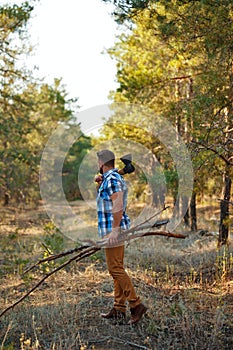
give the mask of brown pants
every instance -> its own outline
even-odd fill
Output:
[[[124,268],[123,262],[124,258],[124,246],[116,246],[118,247],[106,248],[105,251],[106,259],[108,270],[114,281],[114,307],[119,310],[125,312],[126,308],[126,301],[128,301],[130,308],[133,308],[140,304],[140,298],[137,296],[134,288],[130,278],[126,272]]]

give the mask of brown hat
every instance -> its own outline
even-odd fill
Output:
[[[107,149],[103,149],[105,150],[98,151],[97,154],[98,159],[100,159],[104,164],[112,160],[115,160],[115,156],[113,152]]]

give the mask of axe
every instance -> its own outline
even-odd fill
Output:
[[[123,156],[119,159],[124,163],[125,166],[121,169],[118,170],[118,173],[121,175],[129,174],[135,171],[135,168],[132,163],[132,154],[127,154]],[[102,175],[96,175],[94,181],[98,183],[97,184],[101,183],[102,179]]]
[[[123,156],[119,159],[124,163],[125,167],[119,170],[118,169],[118,173],[121,175],[129,174],[135,171],[135,168],[132,163],[132,155],[130,154],[128,154]]]

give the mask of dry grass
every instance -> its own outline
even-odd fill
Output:
[[[233,270],[232,245],[217,251],[215,236],[201,236],[197,233],[190,233],[185,240],[155,237],[148,237],[133,242],[127,247],[125,264],[138,293],[149,308],[147,314],[137,326],[115,325],[99,316],[100,312],[107,310],[112,306],[112,281],[106,271],[104,258],[101,251],[79,264],[73,263],[49,279],[22,303],[3,316],[0,322],[0,350],[26,350],[117,349],[151,349],[155,350],[181,349],[216,350],[233,348]],[[9,211],[2,216],[0,241],[1,245],[0,269],[1,283],[0,287],[1,299],[0,311],[17,300],[42,277],[45,267],[23,278],[21,273],[27,262],[38,258],[44,252],[42,246],[44,227],[47,221],[46,217],[35,212],[19,215],[16,221]],[[64,242],[64,246],[70,246],[70,242]]]

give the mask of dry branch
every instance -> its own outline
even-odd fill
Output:
[[[153,219],[164,211],[170,207],[168,206],[164,206],[162,209],[155,213],[144,221],[137,225],[133,227],[126,231],[129,232],[134,232],[142,229],[143,228],[144,230],[144,225],[147,224]],[[153,223],[155,224],[149,224],[150,229],[151,227],[155,227],[162,226],[160,225],[162,224],[158,225],[158,222]],[[167,220],[165,221],[167,221],[166,223],[169,221]]]
[[[37,266],[45,262],[47,262],[55,260],[65,256],[70,255],[76,252],[81,251],[87,248],[90,248],[90,245],[82,245],[82,246],[67,250],[67,251],[51,255],[48,257],[41,259],[38,261],[33,265],[26,269],[23,273],[23,275],[27,273],[33,269]]]
[[[66,262],[61,265],[45,275],[40,281],[23,296],[17,301],[8,307],[0,314],[0,318],[8,311],[11,309],[12,309],[26,298],[36,289],[49,277],[69,264],[73,261],[80,261],[80,260],[89,256],[93,254],[98,250],[100,250],[100,248],[94,247],[90,247],[86,248],[86,251],[80,253],[71,258]]]
[[[163,236],[177,238],[181,239],[185,239],[186,237],[185,235],[176,233],[172,233],[167,231],[149,231],[151,232],[146,232],[134,234],[130,233],[132,232],[121,234],[118,238],[118,243],[122,243],[126,241],[129,241],[133,239],[142,237],[151,236]],[[110,247],[110,245],[108,243],[108,239],[102,239],[102,240],[95,242],[91,240],[84,240],[84,242],[89,243],[91,247],[92,246],[104,248],[105,247]]]
[[[82,241],[88,243],[67,251],[52,255],[46,258],[40,260],[35,264],[28,268],[24,273],[31,271],[34,268],[42,263],[55,260],[65,256],[73,254],[79,252],[71,258],[67,261],[59,266],[48,273],[33,287],[23,296],[17,301],[2,311],[0,318],[8,311],[12,309],[21,302],[25,299],[33,292],[48,278],[52,275],[68,265],[75,260],[77,262],[83,259],[92,255],[102,248],[111,246],[108,243],[108,239],[104,239],[96,242],[90,240]],[[145,221],[138,225],[130,229],[119,235],[118,242],[122,244],[123,242],[132,240],[132,239],[149,236],[163,236],[183,239],[187,237],[181,234],[173,233],[166,231],[144,231],[146,230],[161,226],[166,224],[169,220],[158,221],[152,224],[148,222],[162,211],[158,212]],[[165,210],[165,208],[161,211]]]
[[[222,202],[226,202],[230,204],[231,205],[233,205],[233,202],[229,201],[225,199],[218,199],[218,201]]]

